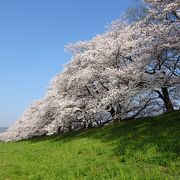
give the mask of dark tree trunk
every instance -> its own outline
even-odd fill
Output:
[[[117,117],[114,115],[116,115],[116,111],[115,111],[114,107],[111,107],[110,111],[111,117],[112,115],[113,123],[115,123],[115,125],[118,121]]]
[[[170,112],[174,110],[172,103],[170,99],[167,87],[162,87],[161,89],[162,91],[163,99],[165,107],[167,112]]]
[[[92,127],[92,122],[91,122],[89,123],[88,124],[88,128],[92,128],[93,126]]]
[[[69,131],[72,131],[72,125],[69,125],[68,128]]]
[[[86,121],[85,121],[83,125],[84,129],[85,129],[87,124]]]

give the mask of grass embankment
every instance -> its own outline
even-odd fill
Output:
[[[75,133],[64,135],[57,135],[49,137],[41,137],[14,143],[0,143],[0,180],[20,180],[26,180],[30,179],[35,180],[43,179],[42,180],[66,179],[64,180],[83,179],[97,180],[106,179],[116,179],[120,180],[127,179],[180,179],[180,112],[174,112],[172,113],[150,118],[136,120],[127,122],[123,122],[116,125],[112,125],[100,128],[91,129]]]

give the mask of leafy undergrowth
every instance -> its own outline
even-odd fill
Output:
[[[106,126],[102,128],[96,128],[74,133],[63,135],[56,135],[49,137],[39,137],[24,141],[13,143],[0,143],[0,180],[22,180],[20,179],[26,180],[30,179],[35,180],[52,180],[56,179],[59,180],[63,179],[67,180],[80,179],[95,179],[99,180],[104,179],[133,179],[180,179],[180,112],[175,112],[151,118],[140,119],[132,121],[122,122],[118,124]]]

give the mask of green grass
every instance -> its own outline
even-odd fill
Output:
[[[180,180],[180,112],[174,112],[151,118],[140,119],[132,121],[124,122],[114,125],[106,126],[102,128],[97,128],[86,130],[80,132],[63,135],[57,135],[49,137],[39,137],[24,141],[13,143],[0,143],[0,180],[29,180],[27,179],[36,180],[55,180],[53,179],[62,180],[87,179],[91,180],[114,179],[120,180],[127,179],[131,180],[140,179],[155,179]]]

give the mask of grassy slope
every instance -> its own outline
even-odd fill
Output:
[[[30,140],[13,143],[0,143],[0,179],[22,180],[33,179],[42,179],[44,180],[63,179],[67,180],[72,179],[95,179],[99,180],[104,179],[166,179],[180,179],[180,112],[175,112],[173,113],[142,120],[141,119],[133,121],[125,122],[100,128],[83,131],[66,135],[58,135],[50,137],[44,137],[34,138]]]

